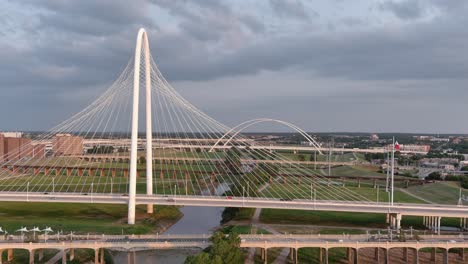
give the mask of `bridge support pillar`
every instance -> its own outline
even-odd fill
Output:
[[[355,249],[354,250],[354,262],[355,264],[359,264],[360,263],[359,260],[359,249],[357,248]]]
[[[3,251],[5,250],[1,249],[0,250],[0,264],[2,264],[3,256]]]
[[[38,251],[38,261],[42,261],[44,256],[43,251],[44,250],[40,249]]]
[[[29,264],[34,264],[34,252],[35,254],[34,250],[30,250],[29,253]]]
[[[403,248],[403,261],[406,263],[408,263],[408,248],[404,247],[406,248]]]
[[[69,255],[70,253],[69,260],[72,261],[74,260],[74,254],[75,256],[74,251],[74,250],[72,247],[69,252],[70,252]]]
[[[130,264],[135,264],[136,262],[136,260],[135,251],[129,251],[131,252],[127,252],[127,263]]]
[[[419,264],[419,251],[416,247],[414,250],[414,254],[413,263],[415,264]]]
[[[294,264],[298,264],[298,249],[293,249],[294,260]]]
[[[62,255],[61,262],[62,264],[66,264],[67,262],[67,252],[66,250],[62,250]]]
[[[385,264],[389,264],[389,249],[387,248],[385,249],[384,250],[385,253],[384,258],[384,262]]]
[[[397,215],[396,213],[396,220],[395,218],[396,222],[396,230],[399,231],[400,231],[401,227],[401,223],[402,215],[398,213]]]
[[[264,248],[261,248],[261,260],[264,260],[265,259],[265,255]]]
[[[7,254],[7,261],[9,261],[9,262],[13,260],[14,258],[14,256],[13,249],[8,249]]]
[[[443,218],[439,216],[438,218],[437,216],[437,234],[440,235],[441,227],[441,218]]]
[[[324,248],[324,263],[327,264],[328,264],[328,248]]]
[[[431,252],[431,261],[434,261],[435,263],[436,257],[436,248],[433,248]]]
[[[377,246],[377,248],[375,248],[375,257],[376,263],[379,263],[380,261],[380,250]]]
[[[351,248],[348,247],[346,251],[346,254],[348,263],[352,263],[352,259]]]
[[[268,257],[267,250],[269,249],[265,248],[264,251],[264,264],[267,264],[268,262]]]
[[[100,251],[100,264],[105,264],[104,255],[104,248],[101,248]]]
[[[444,250],[443,259],[443,263],[445,264],[449,264],[449,250],[448,248]]]
[[[465,251],[464,253],[465,249],[463,248],[461,248],[459,254],[462,261],[465,261]]]
[[[321,248],[319,248],[319,263],[322,264],[323,264],[323,249]]]

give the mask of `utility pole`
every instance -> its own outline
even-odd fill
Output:
[[[379,186],[377,183],[377,203],[379,203],[379,191],[380,193],[379,189]]]
[[[390,151],[386,151],[386,191],[388,194],[389,190],[389,183],[390,169],[389,152]]]
[[[316,152],[318,151],[314,151],[314,170],[318,169],[317,168],[317,163]]]
[[[331,174],[331,142],[329,142],[329,146],[328,161],[328,175],[330,178]]]
[[[391,176],[391,206],[393,206],[394,202],[394,175],[395,151],[395,139],[393,136],[392,145],[392,153]]]

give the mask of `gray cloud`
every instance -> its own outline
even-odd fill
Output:
[[[289,18],[306,19],[310,18],[310,14],[306,11],[304,6],[301,0],[269,0],[270,4],[272,8],[279,16]],[[316,14],[314,11],[313,13],[314,17]]]
[[[84,106],[117,77],[132,55],[137,29],[143,25],[148,31],[153,54],[159,66],[168,79],[181,87],[181,92],[210,114],[232,125],[245,119],[262,116],[283,118],[313,130],[373,130],[369,123],[375,124],[375,131],[393,128],[377,118],[392,111],[409,130],[421,128],[438,132],[435,123],[414,124],[415,117],[426,112],[440,118],[449,112],[433,110],[423,102],[434,102],[443,97],[441,108],[455,105],[456,109],[463,109],[460,98],[466,97],[466,81],[468,77],[468,56],[464,50],[468,41],[464,27],[468,23],[467,6],[463,1],[388,1],[375,11],[379,20],[357,14],[351,14],[345,19],[329,20],[320,13],[320,17],[335,30],[316,30],[317,24],[310,25],[310,17],[315,12],[298,1],[270,1],[271,10],[267,11],[253,5],[237,9],[233,3],[212,0],[204,1],[140,0],[131,4],[126,1],[42,1],[8,1],[8,16],[1,16],[0,63],[0,87],[3,93],[0,99],[0,118],[5,121],[3,129],[46,128]],[[463,123],[443,119],[442,125],[458,130],[468,129]],[[420,21],[426,10],[438,10],[430,19]],[[393,24],[383,18],[390,11],[399,22]],[[392,107],[392,99],[398,99],[400,106],[397,112]],[[343,23],[357,25],[340,31]],[[168,15],[154,14],[155,6]],[[364,117],[351,123],[353,115]],[[263,77],[266,72],[280,79]],[[300,73],[302,80],[298,82],[296,73]],[[379,111],[368,111],[377,105]],[[310,122],[321,124],[319,129]],[[38,118],[31,118],[31,113],[37,114]],[[239,113],[232,118],[233,110]],[[332,110],[322,111],[329,106]],[[279,17],[278,22],[270,20]],[[271,17],[265,14],[272,11]]]
[[[416,0],[412,0],[396,1],[391,0],[380,4],[380,8],[383,10],[387,10],[391,12],[396,16],[402,19],[406,20],[411,19],[415,19],[419,18],[424,15],[425,11],[426,11],[426,7],[423,1]]]

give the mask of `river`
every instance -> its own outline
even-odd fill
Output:
[[[180,209],[184,216],[176,223],[163,233],[166,234],[211,234],[213,230],[220,225],[221,217],[224,208],[220,207],[191,207],[187,206]],[[154,263],[175,264],[183,263],[186,257],[200,252],[200,249],[178,249],[176,250],[149,250],[136,252],[135,263],[150,264]],[[112,253],[115,264],[128,264],[128,256],[127,252],[112,251]],[[229,186],[221,184],[216,188],[216,195],[221,195],[227,190],[229,190]],[[209,195],[209,191],[204,191],[203,195]]]

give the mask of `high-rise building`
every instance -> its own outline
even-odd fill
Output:
[[[54,138],[53,137],[52,149],[56,157],[57,156],[61,156],[66,155],[64,156],[73,155],[79,155],[83,153],[83,138],[78,136],[74,136],[70,134],[56,134]]]

